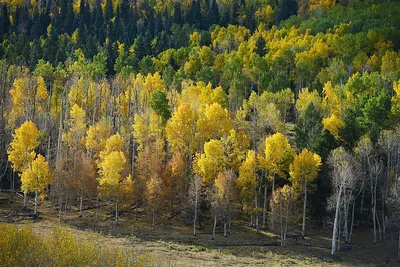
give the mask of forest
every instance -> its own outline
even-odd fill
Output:
[[[90,207],[95,207],[97,222],[99,206],[112,215],[116,229],[130,221],[120,221],[125,215],[142,211],[152,229],[161,228],[167,213],[196,237],[206,226],[213,241],[219,235],[235,239],[238,222],[244,222],[258,234],[267,232],[275,235],[279,246],[286,247],[293,234],[307,241],[309,228],[329,230],[330,236],[326,243],[332,256],[342,253],[341,248],[352,244],[353,232],[368,228],[368,243],[379,244],[395,238],[399,248],[391,262],[400,262],[400,54],[400,2],[392,0],[158,0],[1,0],[0,9],[0,185],[3,199],[17,194],[23,201],[23,211],[40,221],[43,202],[54,207],[53,219],[66,222],[64,213],[76,209],[82,218]],[[105,266],[113,266],[112,261],[121,258],[121,266],[133,266],[133,262],[106,250],[93,255],[93,260],[111,256]],[[0,251],[0,263],[11,266],[25,263],[7,263],[8,256]],[[32,265],[57,266],[49,257]],[[17,235],[11,225],[2,230]],[[40,241],[45,246],[58,241]],[[27,236],[35,235],[26,228]]]

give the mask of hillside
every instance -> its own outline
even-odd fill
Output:
[[[154,237],[149,228],[162,229],[163,242],[183,242],[182,251],[193,245],[204,246],[207,258],[222,250],[222,256],[206,263],[199,261],[198,265],[250,261],[260,265],[271,259],[278,265],[287,265],[281,255],[289,255],[294,262],[309,264],[376,264],[395,263],[397,251],[392,251],[400,230],[400,194],[398,183],[400,170],[400,1],[310,0],[191,0],[185,1],[71,0],[26,1],[0,1],[0,189],[8,189],[0,206],[5,221],[14,216],[6,201],[11,200],[22,217],[35,218],[30,223],[39,225],[57,221],[67,228],[93,229],[98,222],[99,208],[107,210],[102,226],[112,230],[112,235],[132,234],[130,230],[135,225],[134,235],[145,233]],[[225,237],[234,247],[247,242],[243,255],[233,249],[223,249]],[[191,265],[190,261],[181,253],[180,265]],[[143,223],[133,224],[137,211]],[[270,251],[260,242],[274,242]],[[295,235],[303,244],[291,244]],[[83,219],[89,210],[91,220]],[[375,246],[378,252],[367,255]],[[100,250],[94,257],[103,257]],[[48,243],[37,240],[43,247]]]

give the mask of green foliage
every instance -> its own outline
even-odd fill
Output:
[[[151,108],[155,111],[157,115],[161,116],[164,124],[166,123],[171,116],[170,105],[169,107],[168,99],[165,93],[161,91],[157,90],[151,93],[149,103]]]

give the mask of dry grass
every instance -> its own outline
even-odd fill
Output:
[[[33,230],[44,235],[49,234],[53,229],[62,225],[77,234],[91,232],[99,233],[102,243],[112,247],[123,247],[139,253],[151,252],[156,261],[164,266],[387,266],[396,264],[397,243],[394,238],[389,240],[385,243],[372,244],[372,234],[370,229],[356,229],[350,250],[341,250],[335,258],[330,257],[330,232],[310,228],[306,240],[290,240],[286,248],[275,246],[237,246],[241,244],[260,244],[277,241],[275,236],[271,233],[262,231],[258,233],[245,222],[241,220],[235,221],[232,227],[233,232],[225,239],[222,234],[218,234],[215,240],[211,240],[211,225],[204,225],[204,229],[199,230],[196,237],[192,236],[192,227],[183,225],[179,219],[167,220],[167,216],[157,217],[156,229],[152,230],[149,217],[140,209],[135,217],[135,212],[126,212],[121,214],[119,227],[115,226],[109,210],[103,207],[102,212],[98,216],[99,222],[95,223],[95,209],[85,210],[82,219],[75,208],[63,215],[63,222],[58,222],[58,211],[48,202],[44,202],[39,206],[40,219],[21,218],[13,217],[14,223],[19,224],[30,224]],[[0,203],[0,219],[8,215],[12,209],[16,213],[22,212],[22,199],[4,194],[0,195],[0,199],[10,199],[9,203]]]

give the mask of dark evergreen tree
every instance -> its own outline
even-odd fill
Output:
[[[41,58],[42,54],[41,47],[40,43],[38,39],[34,39],[31,43],[30,56],[30,58],[28,62],[30,69],[32,70],[35,68],[38,61]]]
[[[266,42],[262,35],[261,35],[257,38],[256,42],[256,46],[255,51],[260,57],[264,57],[266,54],[267,53]]]
[[[105,33],[105,29],[103,13],[100,0],[97,0],[96,3],[94,10],[94,27],[93,31],[96,32],[96,36],[98,41],[102,44],[104,43],[106,34]]]

